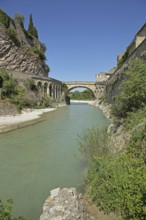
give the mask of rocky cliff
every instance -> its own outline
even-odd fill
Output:
[[[25,74],[44,76],[48,76],[49,67],[45,64],[45,59],[46,59],[44,54],[46,49],[44,45],[38,39],[38,38],[29,33],[25,29],[23,23],[24,19],[23,16],[19,15],[15,16],[15,19],[11,19],[7,14],[0,9],[0,68],[4,68],[10,70],[21,72]]]

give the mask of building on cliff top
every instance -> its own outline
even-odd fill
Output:
[[[138,58],[142,59],[146,61],[146,22],[139,30],[134,37],[134,38],[125,51],[126,52],[122,52],[117,58],[117,67],[111,76],[106,81],[106,86],[105,92],[107,97],[108,103],[114,103],[115,98],[119,93],[120,89],[119,91],[120,85],[121,83],[124,78],[124,73],[128,68],[129,64],[132,59]]]
[[[96,82],[104,82],[112,76],[116,69],[116,67],[114,67],[107,72],[100,72],[100,73],[96,75]]]
[[[145,23],[136,34],[134,38],[125,51],[122,51],[117,57],[117,67],[113,67],[112,69],[107,72],[100,72],[100,73],[96,75],[96,82],[101,82],[106,81],[112,77],[117,71],[125,62],[130,56],[133,57],[134,52],[137,50],[146,39],[146,23]],[[145,55],[146,53],[146,51],[145,50],[141,50],[141,52],[140,56]],[[137,57],[139,57],[139,54],[136,54]]]
[[[134,38],[127,48],[126,51],[120,53],[117,57],[117,63],[119,64],[120,62],[124,62],[139,46],[146,38],[146,23],[145,23],[136,34]]]

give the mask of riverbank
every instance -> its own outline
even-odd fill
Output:
[[[0,133],[4,133],[7,132],[20,128],[33,124],[37,123],[42,115],[51,111],[53,111],[57,108],[48,108],[46,109],[27,109],[23,110],[21,114],[14,115],[10,115],[0,116]]]
[[[47,220],[45,219],[54,220],[72,220],[76,219],[85,220],[98,220],[96,219],[105,220],[121,220],[121,218],[116,215],[112,213],[108,214],[108,215],[102,212],[96,205],[91,202],[91,200],[80,193],[77,192],[76,188],[67,188],[59,189],[61,188],[57,188],[50,191],[50,195],[49,196],[46,200],[43,206],[43,212],[40,217],[40,220]]]
[[[112,121],[111,114],[111,105],[104,104],[104,103],[98,100],[90,100],[92,101],[88,100],[71,100],[71,104],[74,103],[85,103],[91,105],[92,105],[99,108],[103,113],[106,117],[108,119]]]
[[[94,105],[95,101],[93,99],[92,101],[88,100],[72,100],[70,101],[71,105],[73,103],[84,103]]]
[[[21,114],[12,115],[8,115],[0,116],[0,133],[4,133],[20,128],[37,123],[38,122],[41,120],[41,116],[46,113],[56,110],[56,108],[47,108],[43,109],[24,109]],[[99,104],[97,101],[93,100],[92,101],[86,100],[71,100],[71,104],[74,103],[85,103],[91,105],[93,105],[101,109],[107,118],[109,118],[110,112],[109,114],[109,109],[103,105]],[[62,104],[57,106],[60,107],[64,105]]]

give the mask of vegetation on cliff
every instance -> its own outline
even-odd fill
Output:
[[[46,48],[45,44],[41,43],[38,38],[38,32],[36,28],[33,23],[32,15],[30,15],[28,30],[25,29],[24,24],[24,19],[23,15],[18,14],[15,14],[14,19],[10,18],[1,8],[0,11],[0,24],[3,28],[5,30],[6,38],[8,37],[13,43],[11,46],[15,46],[19,47],[19,52],[22,51],[23,55],[29,54],[32,57],[36,59],[31,59],[34,61],[32,61],[35,67],[34,66],[35,70],[38,66],[39,71],[42,70],[42,75],[46,73],[46,74],[49,73],[50,69],[48,65],[44,62],[47,60],[45,55],[46,49]],[[33,71],[31,65],[30,66],[30,70],[28,71]],[[11,69],[10,65],[8,69]],[[9,57],[11,54],[10,52]],[[21,57],[20,54],[19,57]],[[8,58],[7,55],[6,58]],[[21,63],[23,62],[18,62]],[[11,65],[14,66],[16,65]],[[12,69],[14,68],[13,66]]]
[[[114,212],[122,216],[122,219],[127,220],[133,220],[146,219],[146,146],[146,122],[145,118],[146,114],[146,101],[145,97],[146,91],[146,65],[144,61],[139,59],[136,59],[131,62],[128,69],[124,74],[125,75],[124,80],[120,86],[120,92],[115,99],[115,103],[112,108],[112,112],[116,122],[115,126],[122,126],[123,130],[129,134],[129,139],[122,150],[120,152],[116,152],[113,142],[112,133],[106,136],[97,135],[96,132],[91,131],[86,134],[86,138],[82,137],[80,146],[88,159],[89,167],[86,178],[86,191],[97,205],[106,213]],[[85,138],[85,144],[82,143]],[[101,151],[102,147],[104,150]]]
[[[0,10],[0,22],[4,27],[9,28],[10,24],[10,20],[11,20],[9,16],[1,9]]]
[[[131,62],[127,71],[124,73],[126,80],[123,81],[121,85],[120,93],[116,98],[115,104],[113,105],[112,110],[113,114],[117,117],[123,118],[127,117],[130,112],[135,112],[138,110],[142,109],[146,104],[146,62],[142,60],[138,59],[136,59]]]

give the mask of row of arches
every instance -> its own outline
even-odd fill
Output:
[[[53,99],[57,99],[61,97],[62,92],[61,85],[59,84],[55,84],[51,82],[37,81],[37,86],[40,92],[41,93],[45,96],[46,95],[53,98]]]

